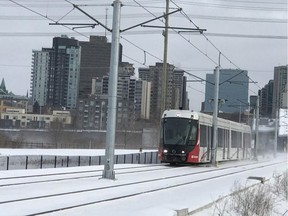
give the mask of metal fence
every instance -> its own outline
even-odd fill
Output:
[[[28,169],[34,169],[51,168],[68,167],[85,166],[100,165],[104,165],[105,156],[57,156],[41,155],[37,156],[33,155],[34,156],[0,156],[0,170],[5,170]],[[114,164],[155,164],[159,163],[158,156],[157,152],[146,152],[142,153],[138,153],[119,155],[115,155],[114,160]]]

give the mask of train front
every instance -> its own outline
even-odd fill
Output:
[[[196,114],[192,112],[185,110],[169,110],[164,112],[161,121],[160,136],[159,157],[161,162],[166,163],[174,164],[179,163],[195,163],[199,162],[199,155],[198,126],[198,122]]]

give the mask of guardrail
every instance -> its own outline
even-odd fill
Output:
[[[0,156],[0,170],[5,170],[28,169],[36,169],[51,168],[68,167],[85,166],[100,165],[104,165],[105,156],[59,156],[41,155],[37,156],[33,155],[27,156]],[[143,152],[145,153],[140,153],[117,155],[114,156],[114,164],[155,164],[160,163],[157,152]]]

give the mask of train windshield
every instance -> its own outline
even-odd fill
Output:
[[[162,122],[162,131],[161,138],[163,142],[163,144],[174,145],[194,145],[196,144],[197,134],[197,122],[198,121],[184,118],[164,118]]]

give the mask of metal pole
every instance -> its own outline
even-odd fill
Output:
[[[113,14],[112,37],[111,55],[110,64],[109,78],[108,101],[108,115],[107,124],[106,139],[105,160],[104,165],[103,178],[111,179],[115,179],[114,164],[114,158],[115,140],[116,122],[117,100],[117,87],[118,75],[119,55],[120,33],[120,22],[121,2],[118,0],[113,1]]]
[[[162,89],[161,106],[161,110],[160,117],[166,108],[166,92],[167,68],[167,61],[168,43],[168,31],[169,15],[168,17],[169,9],[169,0],[166,0],[166,12],[165,23],[164,40],[164,54],[163,63],[162,80]]]
[[[275,133],[274,148],[274,153],[273,155],[275,159],[277,155],[277,150],[278,134],[278,125],[279,111],[276,105],[276,110],[275,125]]]
[[[218,107],[219,89],[219,68],[218,65],[214,71],[215,80],[214,93],[214,99],[213,116],[213,121],[212,125],[213,131],[213,138],[211,152],[211,161],[212,165],[216,165],[216,159],[218,134],[217,135],[218,123],[217,119],[218,115]]]
[[[256,109],[256,116],[255,131],[255,139],[254,152],[254,156],[255,160],[259,159],[257,157],[257,152],[259,141],[259,96],[257,96]]]
[[[241,107],[241,103],[240,101],[240,105],[239,116],[239,123],[241,123],[241,110],[242,112]]]

